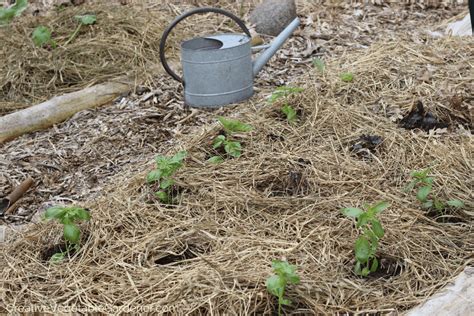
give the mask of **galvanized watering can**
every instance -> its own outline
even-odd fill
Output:
[[[187,12],[175,19],[164,32],[160,44],[160,59],[167,73],[184,85],[185,104],[195,107],[216,107],[241,101],[250,98],[253,94],[253,82],[254,78],[269,60],[290,36],[300,23],[299,19],[295,18],[253,62],[252,58],[251,35],[243,21],[229,12],[216,8],[198,8]],[[168,65],[165,55],[165,47],[167,38],[172,29],[180,22],[191,15],[208,12],[219,13],[231,18],[241,27],[245,34],[221,34],[195,38],[186,41],[181,44],[181,58],[183,73],[183,78],[177,75]]]

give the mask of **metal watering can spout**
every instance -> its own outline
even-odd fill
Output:
[[[259,55],[253,63],[253,72],[254,78],[258,74],[271,58],[292,34],[296,30],[300,24],[300,20],[297,18],[295,18],[273,41],[269,47]]]
[[[299,25],[301,21],[297,18],[292,21],[274,40],[253,62],[252,53],[257,47],[251,48],[251,34],[243,21],[231,13],[221,9],[204,7],[194,9],[179,16],[165,29],[160,42],[160,59],[166,72],[176,80],[182,83],[184,87],[184,100],[187,105],[197,107],[217,107],[242,101],[251,97],[254,92],[254,78]],[[245,34],[240,33],[222,34],[217,34],[189,39],[181,43],[181,53],[182,77],[175,73],[169,66],[165,56],[166,40],[171,31],[179,22],[192,15],[210,12],[224,15],[235,21]]]

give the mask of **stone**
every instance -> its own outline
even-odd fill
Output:
[[[409,311],[406,315],[409,316],[442,316],[446,315],[453,316],[457,316],[474,315],[474,267],[466,267],[464,271],[459,276],[455,278],[451,285],[448,286],[430,298],[423,304]]]
[[[276,36],[293,20],[297,17],[295,0],[266,0],[256,7],[250,15],[249,20],[254,25],[257,32],[261,34]]]

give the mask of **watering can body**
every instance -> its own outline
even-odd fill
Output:
[[[251,37],[249,31],[241,20],[230,13],[216,8],[199,8],[190,11],[176,18],[164,32],[160,45],[160,57],[165,70],[175,79],[183,83],[184,87],[184,98],[187,105],[194,107],[217,107],[242,101],[250,98],[253,94],[254,78],[269,60],[291,35],[300,23],[298,18],[289,24],[274,40],[270,46],[253,61],[252,56]],[[164,56],[166,38],[173,27],[183,19],[193,14],[207,12],[220,13],[232,18],[243,30],[245,34],[221,34],[195,38],[186,41],[181,44],[181,57],[183,77],[180,77],[170,69]]]
[[[224,34],[192,39],[182,43],[181,50],[184,86],[184,93],[185,103],[191,106],[198,107],[217,107],[222,105],[234,103],[250,98],[253,94],[253,66],[250,40],[249,36],[237,34]]]

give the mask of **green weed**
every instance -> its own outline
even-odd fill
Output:
[[[56,48],[56,43],[52,38],[52,34],[48,27],[43,26],[39,26],[33,31],[32,35],[32,39],[35,45],[39,47],[43,47],[45,45],[49,45],[54,48]]]
[[[22,12],[26,9],[28,5],[28,1],[26,0],[17,0],[14,5],[9,7],[10,8],[0,8],[0,26],[8,24],[16,17],[20,16]]]
[[[288,284],[300,284],[300,277],[296,273],[296,266],[292,265],[285,261],[275,260],[272,263],[273,272],[276,274],[271,276],[266,280],[267,291],[278,298],[278,315],[281,315],[281,311],[282,305],[291,305],[291,300],[284,298],[285,291]]]
[[[342,73],[340,76],[341,80],[345,82],[352,82],[354,80],[354,76],[353,73],[348,72],[346,73]]]
[[[346,208],[342,209],[342,213],[347,217],[356,219],[356,226],[362,233],[356,241],[354,246],[356,261],[354,272],[358,275],[366,277],[370,272],[375,272],[378,268],[379,263],[375,255],[378,247],[379,241],[384,235],[384,230],[380,222],[376,216],[390,205],[386,202],[380,202],[370,206],[366,205],[365,210],[358,208]]]
[[[324,73],[325,69],[325,63],[321,59],[316,57],[312,61],[313,65],[320,73]]]

